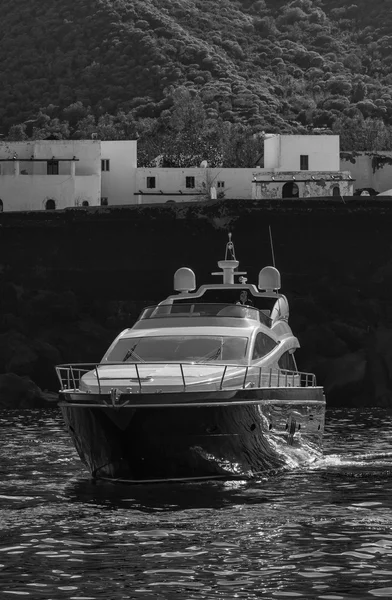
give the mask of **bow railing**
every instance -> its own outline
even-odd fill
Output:
[[[269,369],[265,367],[227,364],[182,362],[161,362],[119,363],[105,362],[103,363],[87,363],[63,364],[56,367],[56,371],[61,387],[60,392],[109,394],[113,388],[123,393],[168,393],[199,391],[217,391],[254,388],[274,388],[313,387],[317,386],[315,374],[281,369]]]

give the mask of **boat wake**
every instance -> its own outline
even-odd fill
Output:
[[[387,471],[392,475],[392,452],[367,452],[369,453],[355,454],[348,454],[344,455],[336,454],[327,455],[314,462],[310,467],[314,470],[343,470],[347,476],[347,470],[351,470],[353,474],[366,469],[370,469],[375,472]]]

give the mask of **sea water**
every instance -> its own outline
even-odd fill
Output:
[[[29,598],[36,600],[188,599],[297,598],[330,600],[392,597],[392,418],[381,410],[327,410],[324,456],[306,466],[294,467],[251,481],[244,481],[130,486],[91,481],[65,431],[58,409],[34,411],[0,411],[0,598]]]

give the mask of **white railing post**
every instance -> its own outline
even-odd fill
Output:
[[[224,368],[222,378],[221,377],[220,390],[224,389],[223,388],[224,378],[226,373],[227,367],[227,365],[225,365]]]
[[[248,372],[248,367],[246,367],[244,379],[243,384],[243,389],[245,389],[247,376]]]
[[[98,389],[99,395],[101,395],[101,387],[97,365],[95,365],[96,377],[97,377]]]
[[[179,363],[180,368],[181,372],[181,376],[182,376],[184,392],[186,391],[186,384],[183,370],[183,366],[182,363]]]
[[[139,387],[139,393],[142,393],[142,386],[140,377],[137,363],[134,363],[135,365]]]
[[[76,385],[74,375],[73,368],[71,364],[71,373],[73,385],[73,389],[76,390]]]

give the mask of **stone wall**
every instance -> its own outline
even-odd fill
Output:
[[[338,172],[334,173],[322,171],[276,171],[266,172],[260,171],[254,173],[252,185],[252,196],[253,200],[278,199],[293,197],[304,198],[316,198],[326,196],[353,196],[353,183],[349,172]]]

